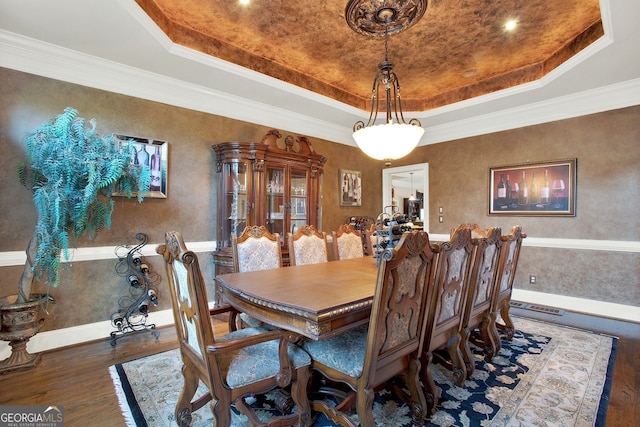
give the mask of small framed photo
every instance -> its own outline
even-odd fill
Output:
[[[136,153],[132,163],[142,168],[146,166],[148,171],[150,184],[148,193],[143,194],[145,198],[167,198],[168,174],[168,143],[165,141],[115,134],[114,136],[123,144],[127,144],[130,140],[133,143]],[[114,193],[114,195],[126,195],[123,193]]]
[[[361,172],[359,171],[340,169],[339,172],[340,202],[340,206],[362,206],[362,201]]]
[[[567,159],[494,167],[489,168],[489,215],[536,216],[575,216],[576,210],[576,174],[577,159]]]

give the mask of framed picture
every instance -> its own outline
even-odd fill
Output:
[[[126,144],[132,140],[136,151],[136,155],[132,161],[135,165],[142,167],[146,166],[149,176],[150,187],[148,192],[144,194],[145,198],[167,198],[168,172],[168,143],[163,141],[117,134],[115,136],[122,144]],[[122,191],[113,195],[125,195]]]
[[[362,205],[361,171],[346,170],[342,169],[339,172],[340,201],[340,206],[360,206]]]
[[[496,167],[489,167],[489,215],[551,216],[575,216],[576,196],[576,171],[577,159],[560,160],[530,163]]]

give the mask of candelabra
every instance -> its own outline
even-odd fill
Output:
[[[111,324],[117,330],[111,331],[111,345],[115,347],[117,340],[122,337],[133,333],[144,332],[152,332],[158,339],[160,332],[155,329],[155,324],[147,324],[150,306],[158,306],[158,291],[157,286],[162,278],[157,274],[152,272],[141,253],[141,249],[148,243],[148,236],[143,233],[139,233],[134,237],[141,242],[132,248],[128,246],[120,246],[115,249],[118,260],[116,267],[116,273],[120,276],[125,278],[129,284],[128,295],[121,297],[118,303],[119,309],[111,315]],[[120,253],[124,250],[126,254],[121,256]]]

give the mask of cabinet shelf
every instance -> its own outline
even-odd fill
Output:
[[[270,130],[260,142],[223,142],[213,145],[215,156],[217,211],[217,243],[214,255],[215,273],[220,274],[232,271],[231,252],[231,234],[240,235],[246,226],[261,225],[267,226],[270,232],[280,234],[283,251],[283,264],[287,265],[286,255],[287,251],[286,232],[291,231],[292,225],[309,224],[321,229],[320,209],[309,209],[318,205],[320,195],[323,170],[326,158],[315,152],[307,138],[303,136],[296,137],[286,136],[283,141],[277,141],[283,137],[278,130]]]

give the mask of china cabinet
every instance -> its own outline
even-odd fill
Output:
[[[301,225],[309,224],[321,228],[321,207],[320,198],[325,157],[315,152],[309,140],[303,136],[294,137],[289,135],[285,137],[278,130],[271,130],[258,142],[226,142],[213,145],[215,154],[217,190],[217,248],[213,255],[216,274],[232,272],[231,249],[231,234],[240,235],[247,225],[264,225],[272,233],[280,233],[284,265],[288,262],[286,235],[288,231],[294,232]]]

